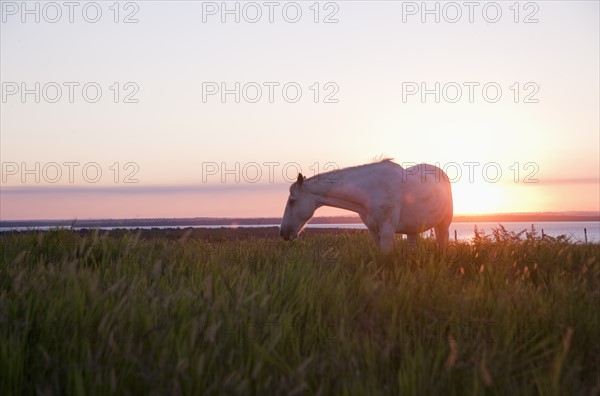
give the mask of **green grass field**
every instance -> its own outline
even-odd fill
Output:
[[[600,391],[600,245],[539,238],[535,233],[513,234],[498,229],[493,236],[479,236],[471,243],[453,244],[440,253],[432,240],[423,240],[413,252],[399,239],[393,256],[381,257],[366,232],[314,234],[288,244],[275,238],[253,237],[210,240],[184,230],[164,236],[140,232],[70,231],[7,233],[0,236],[0,395],[235,394],[461,395],[470,394],[511,395],[598,395]]]

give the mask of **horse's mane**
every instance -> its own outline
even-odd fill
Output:
[[[329,175],[338,171],[348,170],[352,169],[356,169],[373,166],[374,165],[386,163],[393,163],[394,158],[385,157],[387,158],[374,158],[373,162],[360,165],[352,166],[344,168],[341,168],[326,172],[315,175],[310,177],[305,180],[307,182],[318,177],[321,177]]]
[[[371,159],[371,164],[376,163],[386,162],[390,162],[394,160],[394,158],[388,157],[383,157],[383,155],[381,155],[377,157],[373,157],[372,161]],[[367,165],[369,164],[364,164]]]

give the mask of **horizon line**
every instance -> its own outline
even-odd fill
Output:
[[[5,220],[0,218],[0,224],[7,222],[70,222],[75,224],[79,221],[150,221],[168,220],[172,221],[195,220],[259,220],[266,219],[270,220],[281,219],[281,216],[234,217],[224,217],[218,216],[214,217],[202,216],[196,216],[194,217],[140,217],[120,218],[116,217],[108,218],[64,218],[42,219],[17,219]],[[583,217],[597,217],[600,222],[600,211],[582,211],[568,210],[558,212],[554,211],[532,212],[507,212],[485,213],[458,213],[452,216],[456,218],[465,217],[479,217],[526,216],[551,216],[566,217],[570,216]],[[361,219],[358,215],[347,214],[349,215],[319,216],[315,216],[310,220],[319,219]]]

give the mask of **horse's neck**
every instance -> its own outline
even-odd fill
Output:
[[[365,214],[366,210],[366,206],[362,194],[357,193],[360,187],[342,172],[339,172],[331,178],[324,177],[316,179],[311,185],[310,191],[318,197],[318,206],[329,206],[352,211],[361,215]]]

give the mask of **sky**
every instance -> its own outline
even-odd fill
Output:
[[[1,157],[0,220],[177,217],[281,217],[290,186],[300,170],[305,176],[390,157],[403,166],[429,162],[446,170],[453,184],[455,214],[600,210],[600,10],[598,1],[474,2],[333,1],[263,2],[140,1],[130,2],[1,2],[0,37],[0,153]],[[321,208],[316,215],[346,214],[339,209]]]

